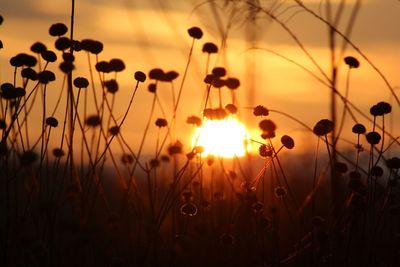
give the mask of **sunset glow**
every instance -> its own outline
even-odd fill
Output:
[[[202,146],[204,149],[204,155],[212,155],[225,158],[240,157],[245,155],[249,148],[248,139],[249,141],[249,135],[244,125],[236,118],[232,116],[222,120],[206,120],[202,127],[198,128],[195,133],[192,140],[192,145]]]

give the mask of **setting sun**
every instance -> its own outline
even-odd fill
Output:
[[[192,145],[201,146],[204,148],[204,155],[211,155],[227,158],[231,158],[237,156],[239,157],[244,156],[249,147],[249,135],[244,125],[236,118],[230,115],[228,118],[221,120],[205,120],[203,126],[197,129],[192,140]]]

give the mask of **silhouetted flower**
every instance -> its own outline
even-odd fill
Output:
[[[157,168],[160,164],[159,160],[157,159],[151,159],[149,163],[151,168]]]
[[[158,118],[155,123],[156,126],[160,128],[165,127],[169,124],[168,123],[166,119],[162,118]]]
[[[188,203],[183,204],[180,209],[180,211],[182,215],[192,217],[196,215],[198,210],[197,206],[193,203],[192,202],[188,202]]]
[[[399,169],[400,167],[400,158],[396,157],[393,157],[391,158],[387,160],[386,159],[386,164],[389,169]]]
[[[91,115],[87,117],[85,121],[86,125],[90,126],[91,127],[95,127],[100,125],[101,123],[101,118],[97,115]]]
[[[118,126],[113,126],[111,127],[110,127],[108,131],[111,135],[115,136],[119,134],[120,130],[120,127]]]
[[[183,145],[178,139],[177,141],[176,141],[168,146],[168,153],[169,155],[173,155],[182,153]]]
[[[21,154],[20,161],[21,165],[25,166],[32,165],[38,158],[38,157],[37,153],[31,150],[28,150]]]
[[[218,88],[223,88],[221,87],[225,86],[225,80],[219,78],[215,78],[217,79],[214,79],[212,83],[213,87]]]
[[[189,36],[190,36],[195,39],[201,39],[203,35],[203,33],[201,29],[197,27],[191,27],[193,28],[189,28],[188,31]]]
[[[80,88],[87,88],[89,84],[88,80],[86,78],[82,77],[78,77],[74,79],[73,83],[75,87]]]
[[[110,80],[104,81],[104,85],[109,93],[113,94],[117,92],[119,88],[118,82],[114,79],[112,79]]]
[[[71,46],[71,42],[69,38],[65,37],[62,37],[58,38],[55,42],[55,46],[57,50],[62,51],[63,51],[70,48]]]
[[[351,68],[358,68],[360,64],[358,60],[355,58],[351,56],[348,56],[344,58],[345,63]]]
[[[279,186],[274,189],[275,195],[278,198],[284,198],[287,194],[287,192],[285,188],[281,186]]]
[[[232,78],[230,77],[225,80],[225,84],[229,89],[233,90],[237,89],[240,85],[240,81],[236,78]]]
[[[32,67],[36,65],[37,61],[37,59],[33,56],[24,53],[20,53],[10,59],[10,64],[14,67],[19,67],[23,66]]]
[[[43,72],[38,73],[38,79],[40,83],[44,84],[48,84],[50,82],[55,81],[56,78],[54,73],[53,72],[48,70],[41,71]]]
[[[57,127],[58,125],[58,120],[56,118],[52,117],[48,117],[48,119],[47,117],[45,121],[46,123],[46,124],[52,127]]]
[[[214,69],[213,67],[212,74],[216,77],[223,77],[226,75],[226,71],[225,68],[221,67],[215,67]]]
[[[64,61],[60,63],[59,67],[61,71],[67,74],[71,72],[75,69],[75,67],[73,63],[69,61]]]
[[[123,61],[120,59],[114,58],[116,59],[111,59],[109,63],[109,64],[111,71],[120,72],[124,70],[125,69],[125,65]]]
[[[340,162],[336,162],[334,167],[337,172],[342,173],[346,173],[348,169],[347,165],[344,163]]]
[[[355,124],[352,128],[352,132],[358,134],[363,134],[367,131],[366,130],[365,126],[359,123]]]
[[[179,75],[179,73],[175,71],[169,71],[165,73],[162,78],[162,81],[167,82],[171,82],[176,79]]]
[[[51,25],[49,29],[49,34],[54,37],[61,36],[67,33],[68,29],[66,25],[62,23],[58,23]]]
[[[131,164],[133,163],[134,157],[133,159],[132,155],[128,154],[123,154],[121,158],[121,162],[126,165]]]
[[[381,177],[383,174],[383,169],[379,166],[373,166],[370,171],[371,175],[377,177]]]
[[[37,80],[38,76],[37,78],[37,73],[34,69],[30,68],[24,68],[23,70],[22,68],[21,75],[22,77],[33,81]]]
[[[50,50],[46,50],[41,53],[41,56],[45,61],[50,62],[55,62],[57,60],[57,56],[54,52]]]
[[[295,145],[294,140],[289,136],[287,135],[285,135],[281,137],[281,143],[288,149],[292,149]]]
[[[392,108],[390,104],[386,102],[380,102],[375,105],[371,107],[370,112],[373,116],[381,116],[387,114],[389,114],[391,112]]]
[[[96,63],[95,67],[98,72],[106,73],[110,73],[111,71],[110,65],[109,62],[105,61],[100,61]]]
[[[265,144],[261,144],[263,145],[260,145],[259,150],[259,155],[262,157],[271,157],[273,153],[272,149],[266,145]]]
[[[225,106],[225,110],[226,110],[231,114],[237,114],[238,110],[236,106],[233,104],[228,104]]]
[[[64,156],[65,154],[65,153],[62,149],[58,148],[54,148],[52,152],[53,156],[57,158],[60,158]]]
[[[35,53],[41,54],[43,52],[47,50],[46,46],[42,43],[40,42],[36,42],[31,46],[30,50]]]
[[[197,125],[195,126],[200,127],[202,124],[202,119],[196,116],[189,116],[186,121],[188,124]]]
[[[263,106],[261,105],[256,106],[253,110],[253,114],[256,116],[268,116],[269,114],[269,110]]]
[[[207,74],[205,78],[204,77],[204,82],[207,84],[212,84],[213,82],[216,78],[213,74]]]
[[[139,82],[144,82],[146,80],[146,76],[145,73],[144,73],[140,71],[136,71],[134,75],[135,80],[137,80]]]
[[[73,54],[69,52],[63,52],[62,57],[64,61],[70,62],[74,62],[75,58]]]
[[[95,40],[89,39],[85,39],[80,42],[82,50],[89,52],[93,54],[98,54],[102,52],[103,48],[103,44],[100,42]]]
[[[151,93],[156,93],[157,87],[158,86],[154,83],[150,83],[148,86],[148,91]]]
[[[218,48],[214,43],[208,42],[204,44],[202,50],[203,52],[211,54],[212,53],[216,53],[218,52]]]
[[[318,135],[319,136],[327,135],[329,133],[333,130],[334,126],[333,122],[327,119],[323,119],[319,121],[318,121],[316,125],[314,126],[313,130],[314,134]]]
[[[164,75],[165,75],[163,70],[159,68],[155,68],[151,70],[150,70],[149,74],[149,78],[152,79],[161,81],[162,79],[163,81]]]
[[[370,132],[366,134],[366,138],[369,144],[374,145],[378,144],[380,141],[381,137],[379,133],[375,132]]]

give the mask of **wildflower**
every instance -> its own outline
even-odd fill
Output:
[[[392,108],[390,104],[382,101],[382,102],[377,103],[374,107],[375,107],[374,113],[379,114],[377,115],[372,114],[372,111],[370,110],[372,115],[376,116],[388,114],[392,111]]]
[[[110,79],[112,80],[104,81],[104,85],[109,93],[113,94],[117,92],[119,88],[118,82],[114,79]]]
[[[65,24],[61,23],[57,23],[52,25],[51,25],[49,29],[49,33],[50,35],[55,37],[64,35],[68,30],[67,26]]]
[[[86,51],[93,54],[97,54],[96,55],[102,52],[103,48],[103,44],[100,42],[95,40],[89,39],[85,39],[81,41],[81,46],[82,50]]]
[[[183,145],[178,139],[177,141],[173,143],[168,146],[168,153],[169,155],[173,155],[182,153]]]
[[[251,206],[252,209],[254,213],[262,213],[262,212],[264,208],[264,204],[262,202],[258,201],[254,203]]]
[[[50,50],[46,50],[41,53],[41,56],[45,61],[50,62],[55,62],[57,60],[57,56],[54,52]]]
[[[34,67],[37,63],[37,59],[33,56],[24,53],[20,53],[10,59],[10,64],[14,67],[22,67],[20,66]]]
[[[334,167],[337,172],[342,173],[346,173],[348,169],[347,165],[344,163],[340,162],[336,162]]]
[[[101,123],[101,118],[97,115],[90,115],[92,116],[88,116],[85,121],[86,125],[90,126],[91,127],[95,127],[100,125]]]
[[[284,198],[287,194],[287,192],[285,188],[281,186],[279,186],[274,189],[275,195],[278,198]]]
[[[216,77],[224,77],[226,74],[226,69],[222,67],[215,67],[214,69],[213,67],[212,74]]]
[[[295,144],[294,145],[294,140],[289,136],[287,135],[285,135],[281,137],[281,142],[287,149],[291,149],[293,148]]]
[[[111,59],[109,63],[109,64],[111,71],[120,72],[124,70],[125,69],[125,65],[123,61],[120,59],[114,58],[116,59]]]
[[[113,126],[111,127],[110,127],[108,131],[111,135],[115,136],[119,134],[120,130],[120,127],[118,126]]]
[[[364,134],[366,131],[366,129],[364,125],[358,123],[356,124],[352,127],[352,132],[358,134]]]
[[[253,114],[256,116],[268,116],[269,114],[269,110],[263,106],[261,105],[256,106],[253,110]]]
[[[53,127],[54,127],[54,128],[58,126],[58,120],[56,118],[52,117],[47,117],[45,121],[48,126]]]
[[[65,152],[60,148],[54,148],[52,152],[53,156],[57,158],[60,158],[65,155]]]
[[[213,53],[217,53],[218,52],[218,48],[214,43],[208,42],[204,44],[202,50],[203,52],[211,54]]]
[[[40,42],[36,42],[31,46],[30,50],[35,53],[41,54],[43,52],[47,50],[46,46],[42,43]]]
[[[193,203],[192,202],[188,202],[188,203],[183,204],[180,209],[180,211],[182,215],[192,217],[196,215],[198,210],[197,206]]]
[[[229,89],[233,90],[237,89],[240,85],[240,81],[236,78],[231,78],[231,77],[226,79],[225,84]]]
[[[75,58],[74,55],[69,52],[64,52],[62,55],[63,60],[67,62],[74,62]]]
[[[196,116],[189,116],[186,121],[188,124],[197,125],[195,126],[200,127],[202,124],[202,119]]]
[[[350,67],[348,68],[358,68],[360,64],[358,60],[355,58],[351,56],[348,56],[344,58],[345,63]]]
[[[71,40],[69,38],[65,37],[62,37],[58,38],[55,42],[55,46],[57,50],[62,51],[69,49],[71,46]]]
[[[162,81],[169,82],[171,82],[176,79],[179,75],[179,73],[175,71],[168,71],[168,72],[164,74]]]
[[[55,81],[56,78],[54,73],[53,72],[48,70],[41,71],[43,72],[38,73],[38,79],[40,83],[44,84],[48,84],[50,82]]]
[[[98,72],[106,73],[110,73],[111,71],[110,65],[109,62],[105,61],[100,61],[96,63],[95,67]]]
[[[226,110],[231,114],[236,114],[238,110],[236,106],[233,104],[228,104],[225,106],[225,110]]]
[[[149,74],[149,78],[151,79],[158,80],[163,80],[164,76],[165,75],[163,70],[159,68],[155,68],[151,70],[150,70]]]
[[[392,157],[391,159],[386,160],[386,164],[389,169],[399,169],[400,167],[400,158],[396,157]]]
[[[31,150],[27,150],[21,155],[20,160],[21,165],[26,166],[33,164],[38,158],[38,154]]]
[[[78,88],[87,88],[89,84],[88,80],[86,78],[82,77],[78,77],[76,78],[75,78],[73,82],[74,86],[76,86]]]
[[[371,145],[375,145],[379,143],[381,138],[380,134],[376,132],[370,132],[366,134],[366,138],[369,144],[370,143]]]
[[[156,93],[157,89],[157,85],[154,83],[150,83],[148,86],[148,91],[151,93]]]
[[[212,84],[216,77],[212,74],[207,74],[205,78],[204,77],[204,82],[207,84]]]
[[[78,52],[82,50],[82,46],[81,42],[77,40],[73,40],[72,42],[72,46],[73,50]]]
[[[75,67],[73,63],[69,61],[64,61],[60,63],[59,67],[61,71],[67,74],[71,72],[75,69]]]
[[[323,119],[319,121],[318,121],[316,125],[314,126],[313,130],[314,134],[318,135],[319,136],[327,135],[329,133],[333,130],[334,126],[333,122],[327,119]]]
[[[225,86],[225,80],[219,78],[215,78],[217,79],[214,79],[212,83],[213,87],[218,88],[223,88],[221,87]]]
[[[155,123],[156,126],[160,128],[165,127],[169,124],[168,123],[166,119],[162,118],[158,118]]]
[[[139,71],[136,71],[134,75],[135,80],[137,80],[139,82],[143,82],[146,80],[146,76],[143,72]]]
[[[201,29],[197,27],[191,27],[193,28],[189,28],[188,31],[189,36],[190,36],[195,39],[201,39],[203,35],[203,33]]]
[[[381,177],[383,174],[383,169],[379,166],[373,166],[370,171],[371,175],[377,177]]]
[[[37,72],[33,69],[29,67],[27,68],[22,69],[21,74],[22,77],[33,81],[37,80]]]
[[[126,153],[122,155],[121,158],[121,162],[126,165],[131,164],[132,164],[134,159],[133,159],[132,155],[128,154],[127,155]]]
[[[260,144],[259,151],[259,155],[264,158],[267,157],[271,157],[272,155],[272,149],[270,149],[267,145],[263,144],[261,146]]]
[[[259,124],[260,129],[265,132],[271,132],[276,130],[276,126],[274,122],[270,121],[272,120],[264,119],[266,120],[262,120]]]

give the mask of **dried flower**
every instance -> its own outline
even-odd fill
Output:
[[[117,92],[119,88],[118,82],[114,79],[110,79],[112,80],[104,81],[104,85],[109,93],[113,94]]]
[[[89,84],[88,80],[86,78],[82,77],[78,77],[74,79],[73,83],[75,87],[80,88],[87,88]]]
[[[313,130],[314,134],[318,135],[319,136],[327,135],[329,133],[333,130],[334,126],[333,122],[327,119],[323,119],[319,121],[318,121],[316,125],[314,126]]]
[[[165,75],[163,70],[159,68],[155,68],[151,70],[150,70],[149,74],[149,78],[151,79],[158,80],[160,81],[164,79],[164,75]]]
[[[155,123],[156,126],[160,128],[165,127],[169,124],[168,123],[166,119],[162,118],[158,118]]]
[[[196,116],[189,116],[186,121],[189,124],[196,125],[194,126],[200,127],[202,124],[202,119]]]
[[[58,120],[56,118],[52,117],[47,117],[45,121],[48,126],[53,127],[54,127],[54,128],[58,126]]]
[[[72,43],[71,42],[69,38],[65,37],[62,37],[58,38],[55,42],[55,46],[57,50],[62,51],[66,50],[70,48]]]
[[[238,110],[236,106],[233,104],[228,104],[225,106],[225,110],[226,110],[231,114],[237,114]]]
[[[111,135],[115,136],[119,134],[120,132],[120,127],[118,126],[113,126],[111,127],[110,127],[108,131]]]
[[[232,78],[230,77],[225,80],[225,84],[229,89],[233,90],[237,89],[240,85],[240,81],[236,78]]]
[[[173,155],[182,153],[183,145],[178,139],[177,141],[173,143],[168,146],[168,153],[169,155]]]
[[[120,72],[124,70],[125,69],[125,65],[123,61],[120,59],[114,58],[116,59],[111,59],[109,63],[111,71]]]
[[[51,25],[49,29],[49,34],[54,37],[61,36],[67,33],[68,29],[66,25],[62,23],[58,23]]]
[[[31,46],[30,50],[35,53],[41,54],[43,52],[47,50],[46,46],[42,43],[40,42],[36,42]]]
[[[354,57],[350,56],[348,56],[344,58],[345,63],[351,68],[358,68],[360,64],[358,60]]]
[[[189,36],[190,36],[195,39],[201,39],[203,35],[203,33],[201,29],[197,27],[191,27],[193,28],[189,28],[188,31]]]
[[[167,82],[171,82],[176,79],[179,75],[179,73],[175,71],[169,71],[167,72],[166,72],[162,78],[163,78],[162,81]]]
[[[379,133],[372,131],[374,132],[370,132],[366,134],[366,138],[369,144],[374,145],[378,144],[380,141],[381,137]]]
[[[121,158],[121,162],[126,165],[134,163],[133,162],[134,158],[131,156],[133,155],[127,154],[126,153],[122,155]]]
[[[203,52],[211,54],[213,53],[217,53],[218,51],[218,47],[214,43],[208,42],[204,44],[202,50]]]
[[[103,48],[103,44],[100,42],[95,40],[89,39],[85,39],[80,42],[82,50],[86,51],[93,54],[97,54],[96,55],[102,52]]]
[[[60,148],[54,148],[52,152],[53,156],[57,158],[60,158],[64,156],[65,154],[65,152]]]
[[[269,110],[263,106],[261,105],[256,106],[253,110],[253,114],[256,116],[268,116],[269,114]]]
[[[110,73],[111,72],[111,68],[109,62],[105,61],[100,61],[96,63],[95,67],[98,72],[106,73]]]
[[[55,74],[51,71],[47,70],[41,71],[43,72],[38,73],[38,79],[40,83],[44,84],[48,84],[50,82],[54,81],[56,79]]]
[[[264,158],[265,157],[271,157],[273,153],[272,149],[268,146],[264,144],[262,144],[261,146],[260,144],[259,151],[259,155]]]
[[[60,63],[59,67],[61,71],[67,74],[71,72],[75,69],[75,67],[73,63],[69,61],[64,61]]]
[[[214,76],[220,78],[220,77],[224,77],[226,74],[226,69],[222,67],[215,67],[214,69],[213,67],[212,73]]]
[[[21,72],[21,76],[24,78],[29,79],[33,81],[37,80],[37,73],[34,69],[30,68],[23,68]]]
[[[41,53],[41,56],[45,61],[50,62],[55,62],[57,60],[57,56],[54,52],[50,50],[46,50]]]
[[[146,76],[145,73],[144,73],[140,71],[136,71],[134,75],[135,80],[137,80],[139,82],[144,82],[146,80]]]
[[[359,123],[355,124],[352,128],[352,132],[358,134],[363,134],[367,131],[366,130],[365,126]]]
[[[293,139],[289,136],[287,135],[285,135],[281,137],[281,142],[287,149],[291,149],[294,148],[295,144]]]
[[[91,127],[96,127],[100,125],[101,123],[101,118],[97,115],[90,115],[92,116],[88,116],[85,121],[86,125],[90,126]]]

